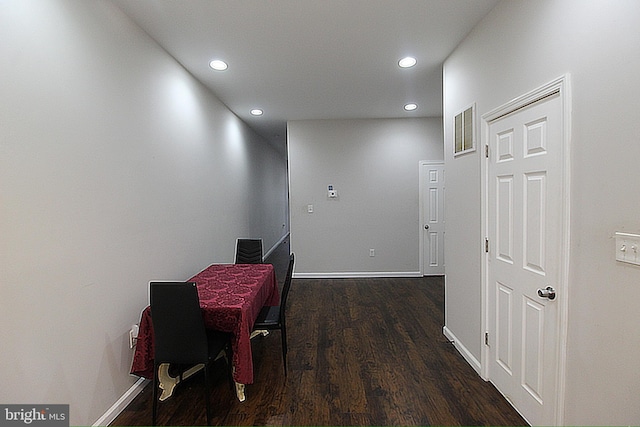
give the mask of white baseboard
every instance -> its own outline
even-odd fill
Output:
[[[95,426],[107,426],[123,411],[144,388],[149,381],[144,378],[139,378],[105,413],[92,425]]]
[[[312,273],[299,273],[295,272],[293,276],[294,278],[305,279],[303,278],[314,279],[326,279],[330,278],[334,279],[341,278],[391,278],[395,277],[399,278],[410,277],[422,277],[421,272],[417,271],[413,272],[334,272]]]
[[[480,376],[481,374],[481,363],[473,355],[457,338],[445,325],[443,328],[443,333],[447,338],[448,340],[452,342],[454,346],[463,357],[472,367]]]
[[[276,243],[264,254],[263,258],[265,259],[279,246],[284,242],[284,240],[288,238],[290,234],[288,231],[284,236],[280,238],[280,240]]]

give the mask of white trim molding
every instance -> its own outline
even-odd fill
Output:
[[[91,426],[108,426],[134,399],[137,395],[141,393],[150,380],[144,378],[139,378],[105,413]]]
[[[481,364],[479,360],[467,349],[465,345],[460,342],[452,331],[445,326],[443,328],[443,333],[448,340],[452,343],[457,350],[480,376],[481,370]]]
[[[279,242],[277,242],[264,254],[263,259],[265,259],[278,247],[289,237],[290,233],[288,232],[277,241]]]
[[[305,273],[294,273],[293,278],[302,279],[324,279],[355,278],[394,278],[392,277],[402,278],[422,277],[421,271],[411,271],[409,272],[327,272]]]

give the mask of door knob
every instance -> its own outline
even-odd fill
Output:
[[[425,225],[424,229],[425,227],[425,230],[427,230],[429,229],[429,225],[427,225],[429,224]]]
[[[547,298],[551,300],[555,299],[556,295],[555,289],[550,286],[548,286],[544,289],[538,289],[537,292],[539,297],[542,298]]]

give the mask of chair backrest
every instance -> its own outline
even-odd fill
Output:
[[[281,321],[284,321],[285,315],[285,309],[287,301],[288,294],[291,286],[295,257],[293,253],[291,253],[290,256],[288,267],[284,283],[281,297],[280,308],[280,312],[279,316]]]
[[[154,335],[154,358],[156,363],[170,362],[187,364],[192,363],[206,363],[208,358],[208,351],[207,338],[196,286],[194,282],[150,282],[150,288],[151,312]]]
[[[258,264],[263,262],[263,248],[262,239],[237,239],[236,248],[235,264]]]

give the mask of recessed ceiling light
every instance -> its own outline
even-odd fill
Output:
[[[417,109],[418,107],[418,105],[414,103],[409,103],[404,106],[404,110],[409,111],[413,111]]]
[[[256,116],[261,116],[263,114],[263,110],[259,109],[253,109],[249,112],[253,115]]]
[[[221,60],[212,60],[209,64],[209,66],[213,69],[217,71],[223,71],[227,69],[228,67],[227,63]]]
[[[408,68],[414,66],[417,62],[416,58],[408,56],[399,60],[398,65],[402,68]]]

